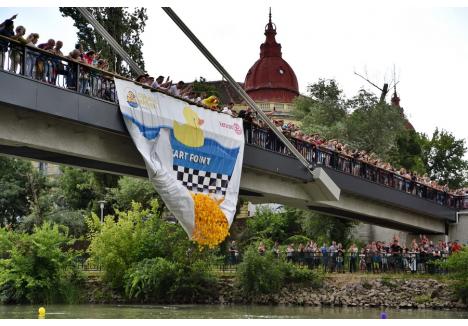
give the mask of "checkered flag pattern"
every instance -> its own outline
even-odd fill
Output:
[[[225,197],[226,192],[231,176],[212,172],[203,171],[176,165],[172,165],[177,174],[177,180],[181,181],[186,188],[190,190],[205,193],[212,193],[221,194]]]

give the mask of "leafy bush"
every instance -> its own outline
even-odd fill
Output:
[[[159,258],[145,259],[137,263],[127,271],[125,278],[125,293],[130,298],[144,299],[153,298],[158,299],[163,297],[168,292],[175,280],[176,276],[176,267],[174,263],[169,262],[163,258]]]
[[[324,274],[317,271],[311,270],[305,267],[294,264],[288,263],[282,261],[280,264],[284,274],[284,280],[285,284],[296,283],[303,283],[311,286],[314,288],[318,288],[322,286],[324,278]]]
[[[70,242],[66,229],[46,222],[40,227],[35,227],[32,234],[8,232],[1,228],[0,235],[1,255],[6,258],[0,260],[0,301],[7,303],[47,303],[60,302],[73,303],[79,301],[80,289],[83,278],[75,263],[76,253],[72,251],[65,251],[64,247]]]
[[[142,209],[141,204],[135,203],[129,212],[117,212],[117,217],[107,216],[103,225],[99,223],[98,217],[94,215],[87,221],[92,234],[89,249],[92,261],[100,265],[102,269],[104,281],[113,287],[122,290],[128,288],[128,295],[134,298],[139,289],[128,284],[129,280],[141,277],[142,281],[136,281],[142,289],[146,287],[143,278],[151,278],[164,266],[157,257],[163,258],[168,262],[176,264],[177,272],[185,265],[190,265],[202,259],[210,263],[211,251],[201,251],[194,249],[194,245],[189,240],[185,232],[180,225],[171,223],[160,219],[157,201],[153,201],[151,209]],[[136,265],[144,269],[140,275],[135,271]],[[136,297],[140,299],[145,296],[144,291]]]
[[[146,259],[137,263],[127,271],[125,278],[125,292],[128,297],[132,299],[136,299],[145,302],[151,301],[166,302],[192,302],[204,296],[209,296],[215,288],[216,281],[208,271],[207,266],[200,261],[190,265],[179,263],[170,262],[163,258]]]
[[[276,293],[281,287],[284,280],[284,272],[279,268],[277,259],[273,255],[272,253],[268,251],[262,256],[258,254],[255,246],[250,246],[245,253],[243,262],[238,266],[237,273],[237,281],[242,290],[247,294],[268,293]]]
[[[255,245],[251,245],[245,253],[243,262],[238,266],[237,273],[237,282],[242,291],[247,294],[260,294],[277,293],[284,285],[295,283],[304,283],[309,286],[318,287],[322,285],[323,276],[319,275],[318,273],[303,267],[286,262],[285,260],[276,258],[271,251],[267,251],[264,255],[259,255]]]
[[[210,271],[210,263],[205,259],[203,260],[198,260],[190,264],[178,263],[177,277],[175,282],[168,293],[169,298],[172,302],[181,303],[193,303],[203,299],[209,298],[216,294],[216,287],[217,281]]]
[[[466,303],[468,302],[468,247],[466,247],[458,253],[453,254],[448,257],[446,262],[441,263],[442,266],[448,269],[449,273],[448,276],[454,280],[453,287],[458,297]]]
[[[160,218],[157,201],[152,201],[150,209],[143,209],[141,204],[132,202],[132,209],[127,212],[117,211],[117,216],[106,216],[104,224],[100,224],[99,219],[94,213],[88,220],[88,227],[91,231],[89,251],[91,255],[91,260],[101,265],[103,279],[112,289],[123,293],[130,299],[140,302],[191,303],[212,297],[216,288],[216,281],[210,273],[213,256],[213,250],[197,250],[196,246],[189,240],[185,232],[180,225],[165,221]]]

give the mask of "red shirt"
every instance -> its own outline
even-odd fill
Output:
[[[83,56],[84,61],[90,65],[94,64],[93,63],[93,59],[92,57],[85,54]]]
[[[460,244],[456,243],[453,243],[452,246],[452,252],[459,252],[461,249],[462,248]]]

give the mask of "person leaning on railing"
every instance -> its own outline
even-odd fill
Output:
[[[15,35],[14,30],[14,24],[13,20],[17,17],[17,15],[13,15],[10,19],[6,19],[3,23],[0,24],[0,35],[3,36],[10,38]],[[1,64],[0,68],[4,70],[5,57],[6,52],[7,54],[9,44],[8,40],[2,39],[0,39],[0,64]]]
[[[51,75],[52,75],[50,83],[55,85],[56,84],[57,76],[60,75],[66,75],[65,67],[64,66],[62,62],[61,57],[63,57],[63,54],[61,50],[63,46],[63,42],[59,40],[58,40],[55,45],[51,52],[57,57],[53,57],[51,61],[52,65],[52,71]]]
[[[37,54],[31,51],[27,51],[26,58],[26,65],[24,73],[26,77],[27,76],[32,78],[35,67]],[[27,44],[25,44],[29,47],[33,47],[35,48],[40,36],[39,35],[38,33],[32,33],[28,35],[27,40],[26,38]]]
[[[10,72],[17,73],[17,68],[22,66],[21,65],[22,59],[22,54],[23,52],[21,48],[12,44],[10,47],[11,47],[10,52],[10,61],[11,59],[10,68]],[[23,26],[19,25],[21,26],[17,26],[15,30],[15,34],[11,38],[17,41],[22,45],[23,45],[27,44],[27,40],[23,37],[26,32],[26,30]],[[21,70],[20,73],[22,73]]]
[[[77,90],[76,85],[77,87],[77,71],[73,66],[73,65],[68,64],[67,66],[66,81],[67,87],[68,89]],[[74,49],[74,50],[70,52],[68,56],[66,58],[70,60],[77,61],[75,62],[81,63],[82,61],[80,54],[80,52],[78,49]]]
[[[52,75],[52,69],[51,56],[41,53],[36,60],[36,79],[46,82],[50,83]],[[45,43],[39,44],[37,47],[42,50],[52,52],[54,48],[55,44],[55,39],[50,39]]]

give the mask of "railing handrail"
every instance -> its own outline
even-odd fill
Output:
[[[460,200],[468,200],[468,195],[461,195],[455,194],[440,190],[431,186],[429,186],[417,181],[414,181],[398,173],[384,169],[373,164],[372,163],[363,161],[357,158],[352,157],[341,153],[337,151],[333,151],[329,149],[323,145],[318,145],[311,143],[307,142],[302,139],[297,138],[293,136],[287,136],[293,139],[297,142],[301,142],[315,148],[317,151],[331,155],[335,155],[349,162],[358,162],[359,164],[363,164],[369,167],[373,170],[386,174],[394,178],[399,179],[413,183],[414,187],[417,187],[429,189],[437,194],[439,194]],[[268,133],[268,130],[256,124],[251,124],[258,130],[262,132]],[[376,182],[380,185],[383,183]]]
[[[360,159],[349,156],[338,151],[333,151],[322,144],[318,145],[304,140],[290,134],[285,136],[294,143],[295,147],[299,150],[298,146],[299,144],[307,150],[312,150],[339,158],[352,164],[355,163],[369,167],[371,171],[379,175],[377,176],[386,175],[394,179],[401,180],[404,182],[409,182],[418,189],[429,191],[435,195],[436,201],[440,200],[439,196],[443,196],[442,205],[449,207],[456,208],[456,203],[449,206],[448,199],[454,199],[461,202],[461,209],[466,208],[464,202],[468,200],[468,195],[460,195],[441,190],[414,180],[408,178],[394,171],[390,171]],[[100,69],[87,63],[69,58],[32,46],[23,43],[15,39],[0,35],[0,40],[8,41],[16,47],[24,47],[28,53],[36,52],[48,57],[56,58],[62,61],[67,62],[69,66],[73,65],[86,71],[92,71],[109,79],[116,78],[132,82],[146,89],[179,99],[189,104],[208,109],[206,106],[186,98],[180,97],[161,89],[155,89],[148,85],[137,82],[128,78],[109,71]],[[270,134],[269,130],[255,123],[250,124],[258,131]],[[311,156],[314,158],[310,163],[317,164],[317,156]],[[292,156],[289,150],[285,150],[284,155]],[[116,98],[109,100],[114,103],[118,103]],[[377,181],[376,184],[387,186],[384,183]],[[370,180],[366,177],[358,176],[362,179]],[[356,176],[353,173],[341,172]],[[251,122],[244,120],[245,124]],[[277,138],[273,133],[271,136]],[[333,168],[338,169],[335,165]]]

